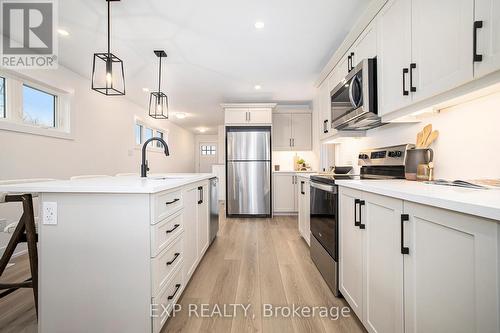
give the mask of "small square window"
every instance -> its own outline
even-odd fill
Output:
[[[136,124],[135,129],[135,141],[137,145],[140,145],[142,142],[143,126],[139,124]]]
[[[5,104],[5,99],[6,101],[5,94],[5,78],[1,77],[0,78],[0,118],[4,118],[6,117]]]
[[[38,126],[47,127],[56,127],[56,96],[35,88],[23,84],[23,121],[26,123]]]
[[[156,137],[163,139],[164,139],[164,133],[160,131],[155,132],[157,133]],[[162,148],[163,150],[163,144],[161,142],[157,141],[156,142],[156,147],[158,148]]]

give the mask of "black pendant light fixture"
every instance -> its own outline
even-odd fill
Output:
[[[154,53],[159,59],[159,73],[158,92],[150,92],[149,111],[149,116],[156,119],[168,119],[168,98],[166,94],[161,91],[161,81],[162,71],[161,73],[162,58],[168,56],[164,50],[155,50]]]
[[[125,86],[123,61],[110,52],[110,27],[111,23],[110,18],[110,3],[113,1],[121,1],[119,0],[106,0],[107,4],[107,52],[103,53],[94,53],[93,61],[92,80],[92,89],[105,95],[112,96],[118,96],[125,95]]]

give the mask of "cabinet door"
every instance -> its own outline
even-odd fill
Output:
[[[384,115],[408,105],[411,103],[411,96],[409,92],[409,74],[404,74],[403,69],[409,70],[409,66],[411,61],[411,0],[392,0],[385,5],[378,17],[377,26],[377,74],[379,105],[379,114]]]
[[[328,82],[324,81],[320,87],[319,95],[320,115],[320,139],[326,138],[330,136],[331,128],[331,111],[330,92],[328,88]]]
[[[296,193],[294,181],[295,177],[293,174],[274,173],[273,176],[273,212],[292,212],[296,211],[295,207]]]
[[[197,187],[195,187],[186,191],[183,197],[184,201],[184,236],[183,234],[184,240],[183,244],[184,250],[184,269],[186,281],[188,281],[193,273],[196,267],[198,259],[198,209],[197,209],[199,197],[199,192]]]
[[[353,51],[352,60],[352,66],[355,67],[364,59],[373,58],[377,56],[377,33],[376,35],[377,28],[376,24],[372,24],[368,26],[355,43]]]
[[[198,255],[200,259],[208,247],[209,243],[209,214],[208,197],[209,193],[208,184],[204,184],[201,188],[198,193],[199,197],[197,209],[198,235]]]
[[[403,209],[403,201],[388,197],[364,192],[364,208],[362,212],[361,223],[365,225],[364,254],[365,275],[363,293],[364,307],[363,311],[364,315],[363,322],[369,332],[399,333],[404,331],[403,318],[403,255],[401,251],[401,236],[400,232],[401,216]]]
[[[225,123],[228,124],[246,124],[248,121],[249,110],[245,108],[228,108],[224,110],[225,114]]]
[[[410,69],[410,74],[413,74],[413,85],[416,89],[412,97],[415,102],[431,97],[451,89],[469,81],[473,79],[473,59],[472,54],[473,36],[472,32],[474,5],[474,0],[412,0],[412,62],[417,65],[415,69]],[[399,52],[398,48],[394,48],[393,52]]]
[[[498,239],[500,235],[498,222],[427,206],[405,202],[404,210],[409,216],[409,221],[404,222],[405,244],[409,249],[409,255],[404,255],[405,333],[425,332],[499,332],[498,276],[499,262]]]
[[[305,239],[305,206],[304,204],[305,196],[303,192],[304,184],[305,183],[304,179],[299,179],[298,183],[299,187],[298,198],[298,216],[299,232],[301,236]]]
[[[353,310],[359,318],[363,318],[363,249],[364,231],[354,225],[355,221],[355,199],[361,199],[362,195],[360,192],[344,188],[340,188],[339,196],[339,287],[340,291]]]
[[[482,28],[477,28],[477,54],[482,55],[482,61],[474,61],[474,77],[477,78],[497,70],[500,69],[500,0],[475,0],[475,21],[482,21],[483,25]]]
[[[310,182],[306,179],[303,186],[303,190],[304,194],[302,195],[303,199],[303,232],[304,240],[305,238],[307,244],[310,246]]]
[[[272,123],[272,110],[268,108],[252,108],[254,109],[249,109],[249,118],[248,122],[252,124],[258,124],[267,125],[267,124],[271,125]]]
[[[274,150],[291,150],[292,127],[290,114],[278,114],[276,113],[272,115],[272,135],[273,133],[272,141]]]
[[[300,151],[312,150],[312,133],[311,135],[312,127],[311,129],[312,121],[312,116],[309,112],[309,114],[291,114],[292,144],[292,149]]]

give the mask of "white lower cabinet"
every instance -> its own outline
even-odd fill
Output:
[[[297,176],[293,173],[278,173],[274,172],[273,175],[273,213],[297,213]]]
[[[499,318],[499,248],[500,228],[498,222],[366,192],[339,187],[339,254],[340,268],[339,275],[340,291],[369,332],[403,332],[407,333],[424,332],[498,332],[500,327]]]
[[[299,232],[309,246],[310,246],[310,183],[309,179],[302,177],[298,177],[298,216]]]

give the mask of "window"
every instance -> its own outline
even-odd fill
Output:
[[[201,154],[204,155],[216,155],[216,146],[214,145],[202,145],[201,148]]]
[[[157,134],[156,137],[163,139],[164,139],[164,133],[161,131],[157,130],[156,133]],[[161,142],[157,141],[156,140],[156,144],[157,148],[159,148],[163,149],[163,144]]]
[[[23,121],[26,123],[37,126],[46,127],[56,127],[56,96],[38,89],[33,88],[27,85],[23,85]]]
[[[5,106],[5,78],[1,77],[0,78],[0,116],[1,118],[5,118],[6,117]]]
[[[142,142],[143,130],[143,126],[140,124],[136,124],[135,127],[135,141],[137,145],[140,145]]]
[[[153,129],[149,128],[145,128],[144,142],[153,137]],[[148,146],[153,147],[153,144],[151,143],[148,144],[150,145]]]

